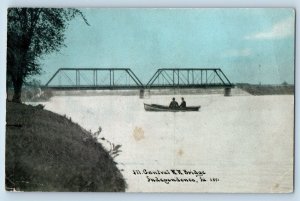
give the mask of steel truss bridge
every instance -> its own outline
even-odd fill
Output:
[[[150,89],[173,88],[211,88],[215,87],[228,88],[232,88],[233,84],[229,80],[220,68],[164,68],[158,69],[148,82],[148,83],[144,85],[131,69],[127,68],[59,68],[45,85],[44,88],[61,89],[109,89],[113,90],[122,89]]]

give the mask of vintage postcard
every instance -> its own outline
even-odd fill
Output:
[[[5,174],[7,191],[138,192],[259,193],[293,193],[294,157],[294,90],[295,10],[291,8],[196,8],[192,9],[110,8],[20,8],[7,9],[7,59],[6,146]]]

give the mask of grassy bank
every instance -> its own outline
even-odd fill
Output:
[[[293,95],[294,93],[294,85],[260,85],[242,84],[236,84],[237,87],[253,95]]]
[[[6,186],[7,190],[33,191],[125,191],[126,185],[123,177],[112,158],[97,140],[86,131],[76,124],[64,117],[46,110],[36,107],[7,102],[7,112],[6,119],[7,123],[6,130]]]

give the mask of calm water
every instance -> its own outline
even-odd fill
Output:
[[[225,97],[221,95],[186,95],[187,105],[201,105],[200,112],[145,112],[142,103],[154,103],[167,105],[173,96],[152,96],[142,100],[137,96],[57,96],[45,103],[45,109],[61,114],[65,114],[86,129],[96,131],[100,125],[102,129],[101,135],[115,144],[121,144],[121,154],[116,159],[128,183],[128,191],[159,191],[239,192],[284,192],[292,190],[293,160],[293,96],[239,96]],[[205,179],[218,178],[219,182],[179,183],[173,183],[167,184],[159,182],[148,182],[146,174],[134,175],[133,170],[144,170],[168,170],[172,169],[201,170],[206,171]],[[173,175],[159,175],[159,178],[171,178]],[[181,96],[174,96],[179,100]]]

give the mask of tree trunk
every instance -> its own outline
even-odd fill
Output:
[[[21,95],[23,80],[22,78],[15,78],[17,79],[12,79],[13,83],[14,90],[14,94],[13,97],[12,102],[21,103]]]

